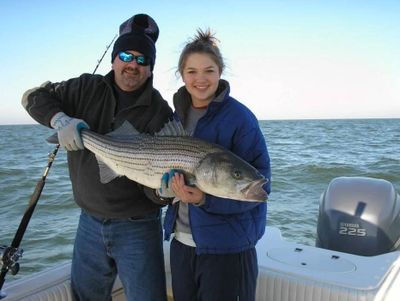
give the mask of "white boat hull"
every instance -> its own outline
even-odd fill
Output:
[[[272,227],[267,227],[265,237],[257,244],[257,249],[259,265],[259,275],[256,296],[256,301],[336,301],[340,300],[355,301],[400,301],[400,251],[391,252],[382,255],[366,257],[333,251],[294,243],[283,240],[279,229]],[[66,263],[47,270],[6,284],[5,289],[7,296],[4,301],[73,301],[70,286],[70,264]],[[164,246],[165,252],[168,294],[172,301],[171,280],[169,261],[169,246],[166,242]],[[118,279],[114,285],[113,296],[113,301],[121,301],[125,300],[123,289]]]

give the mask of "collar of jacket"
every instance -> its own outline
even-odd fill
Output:
[[[183,124],[185,124],[187,113],[189,109],[192,104],[191,97],[185,86],[183,86],[173,95],[173,101],[176,113],[180,119]],[[228,100],[229,96],[230,89],[229,82],[220,78],[215,98],[211,102],[208,106],[206,116],[213,113],[219,109]]]

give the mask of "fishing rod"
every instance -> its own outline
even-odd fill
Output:
[[[43,174],[41,178],[36,185],[35,189],[32,195],[27,208],[24,214],[17,231],[12,242],[10,246],[3,246],[2,267],[0,273],[0,299],[7,296],[1,290],[4,283],[6,274],[10,269],[12,275],[16,275],[19,270],[19,266],[18,259],[22,256],[23,250],[19,248],[21,242],[31,217],[38,201],[46,181],[47,176],[58,151],[60,145],[57,145],[53,152],[49,154],[48,163]]]
[[[104,52],[100,59],[99,59],[97,64],[92,74],[94,74],[97,70],[104,57],[108,51],[108,50],[111,46],[114,41],[118,35],[119,34],[116,34],[111,41],[106,47],[106,48]]]
[[[35,189],[28,204],[28,206],[23,216],[16,233],[10,246],[0,245],[0,252],[1,258],[0,262],[1,266],[0,275],[0,299],[6,298],[7,294],[1,290],[5,282],[5,278],[9,270],[12,275],[16,275],[19,271],[20,266],[18,262],[19,258],[22,257],[23,251],[19,247],[35,208],[38,202],[45,184],[46,179],[59,149],[60,145],[58,143],[53,151],[49,154],[47,165],[41,178],[36,185]],[[106,47],[106,50],[98,61],[96,66],[92,74],[96,72],[105,55],[115,39],[119,35],[115,35],[111,41]]]

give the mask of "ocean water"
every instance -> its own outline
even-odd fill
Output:
[[[268,145],[272,167],[272,192],[269,199],[267,223],[280,228],[285,239],[311,245],[315,243],[318,208],[320,196],[333,178],[340,176],[362,176],[380,178],[390,181],[400,192],[400,119],[368,119],[364,120],[307,120],[285,121],[260,121],[260,126],[264,134]],[[75,231],[80,210],[73,201],[66,163],[66,152],[60,149],[49,173],[41,196],[22,241],[23,256],[19,261],[21,268],[17,276],[7,275],[6,281],[9,282],[60,263],[70,260]],[[40,125],[2,125],[0,132],[0,245],[10,245],[36,185],[42,176],[48,161],[48,155],[55,148],[44,141],[53,131]]]

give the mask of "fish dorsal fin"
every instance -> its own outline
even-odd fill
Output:
[[[138,135],[140,134],[131,123],[126,120],[125,120],[121,126],[115,130],[111,132],[106,134],[106,136],[108,136],[116,138],[121,138]]]
[[[182,123],[180,121],[173,119],[165,123],[163,127],[159,132],[155,133],[156,136],[188,136],[188,134],[183,127]]]
[[[162,129],[158,132],[153,135],[157,136],[189,136],[183,127],[182,123],[177,120],[173,119],[165,123]],[[125,120],[120,127],[115,130],[111,132],[106,134],[107,136],[119,139],[128,139],[133,136],[140,135],[144,135],[138,132],[132,124]]]

